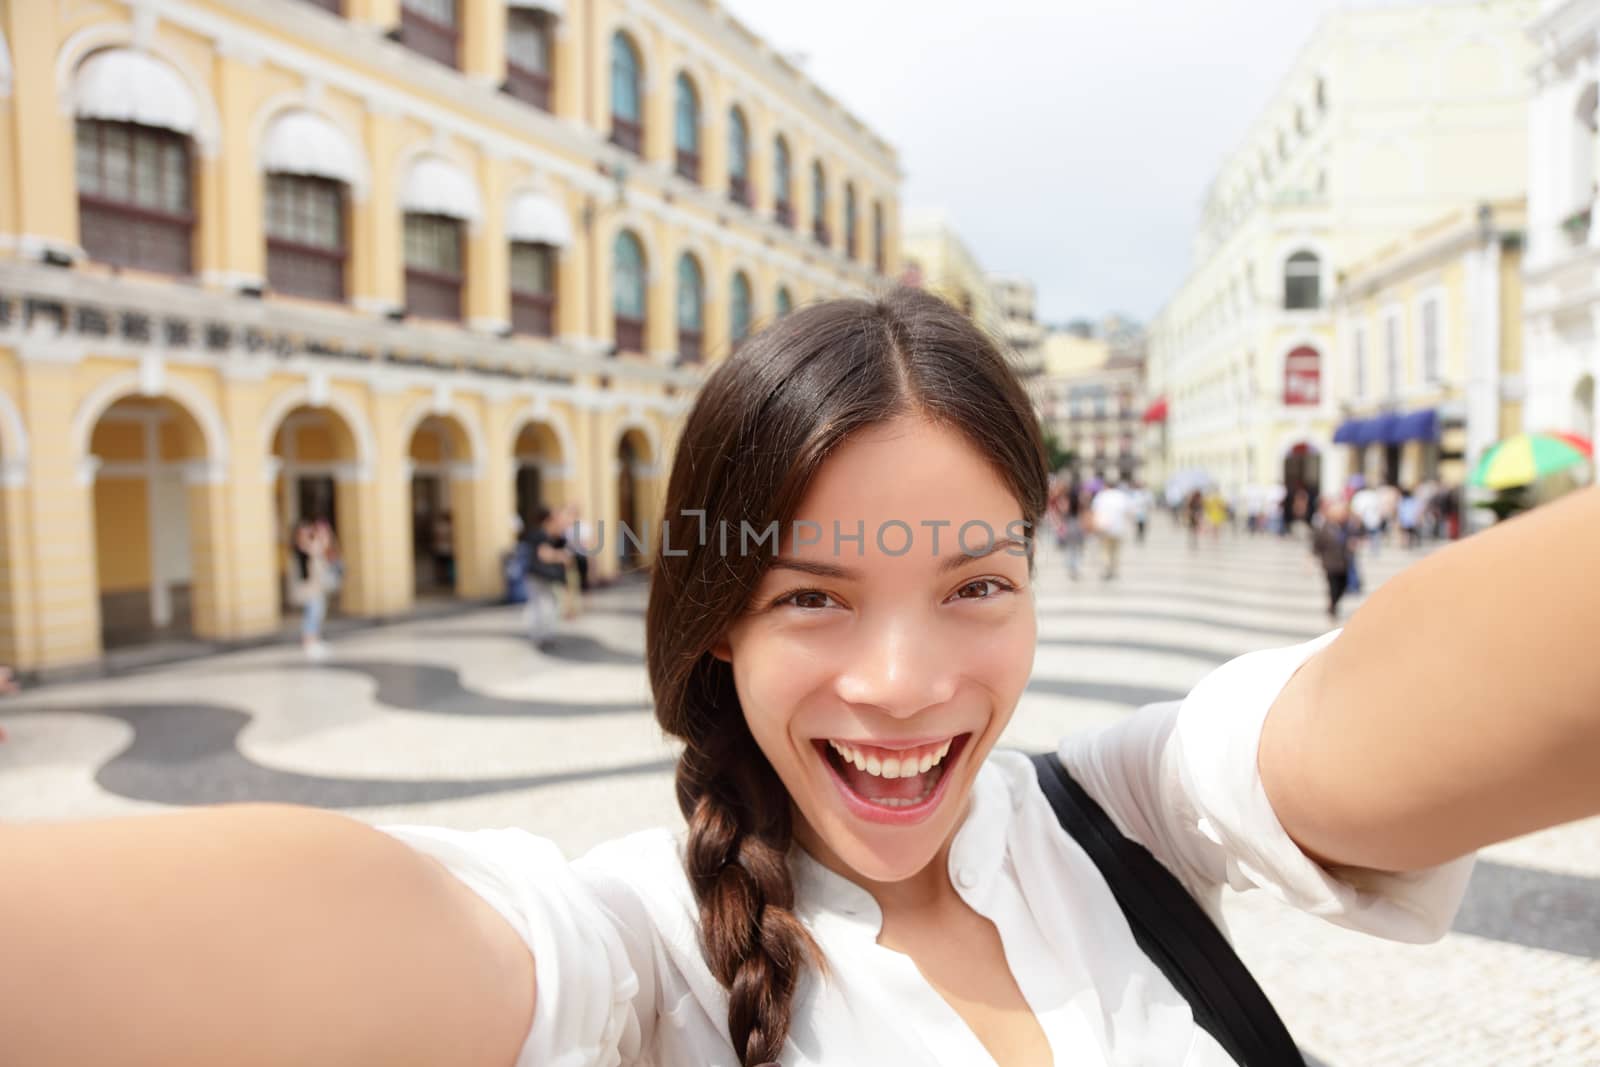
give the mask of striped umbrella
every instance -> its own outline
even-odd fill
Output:
[[[1497,443],[1486,452],[1468,480],[1473,485],[1497,490],[1527,485],[1539,479],[1584,463],[1589,457],[1579,445],[1552,434],[1519,434]]]

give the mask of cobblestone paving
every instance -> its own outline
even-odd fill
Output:
[[[555,839],[570,855],[637,827],[679,823],[669,780],[674,750],[654,726],[643,667],[643,589],[623,586],[594,594],[586,611],[546,653],[528,647],[511,608],[364,631],[339,639],[332,661],[311,666],[291,647],[258,649],[125,676],[35,690],[0,707],[11,740],[0,747],[0,816],[24,820],[113,815],[186,804],[243,800],[288,801],[334,807],[369,821],[527,827]],[[1600,818],[1486,849],[1453,932],[1435,946],[1404,946],[1363,937],[1285,909],[1259,894],[1229,897],[1226,907],[1236,941],[1296,1035],[1321,1066],[1600,1067]],[[1031,748],[1051,746],[1061,734],[1112,722],[1140,703],[1179,697],[1216,665],[1243,651],[1307,639],[1323,630],[1322,580],[1298,543],[1227,536],[1190,548],[1161,520],[1148,543],[1126,551],[1122,580],[1068,582],[1061,561],[1047,553],[1040,563],[1040,639],[1033,679],[1004,743]],[[1418,557],[1389,549],[1367,564],[1370,589]]]

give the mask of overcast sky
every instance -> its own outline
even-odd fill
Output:
[[[945,210],[986,270],[1023,274],[1038,283],[1040,317],[1055,322],[1119,310],[1146,321],[1163,305],[1187,272],[1191,238],[1206,185],[1295,60],[1325,12],[1354,5],[1337,0],[867,0],[723,0],[725,7],[784,52],[804,54],[810,75],[898,148],[904,172],[903,210]]]

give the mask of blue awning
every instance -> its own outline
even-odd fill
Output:
[[[1422,409],[1398,417],[1387,441],[1392,444],[1399,444],[1409,441],[1437,441],[1439,437],[1438,415],[1436,409]]]
[[[1410,441],[1437,441],[1439,437],[1438,415],[1436,409],[1423,409],[1405,414],[1387,413],[1364,419],[1348,419],[1337,428],[1333,438],[1335,443],[1361,447],[1370,444],[1398,445]]]
[[[1364,438],[1368,420],[1358,419],[1348,419],[1337,428],[1333,437],[1333,443],[1340,444],[1359,445],[1365,443]]]

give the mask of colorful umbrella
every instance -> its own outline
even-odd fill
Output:
[[[1471,475],[1470,484],[1496,490],[1526,485],[1544,477],[1586,462],[1589,457],[1578,445],[1552,434],[1519,434],[1498,443],[1486,452]]]
[[[1571,445],[1579,451],[1587,458],[1593,458],[1593,446],[1590,440],[1576,433],[1559,431],[1553,431],[1544,435],[1557,438]]]

